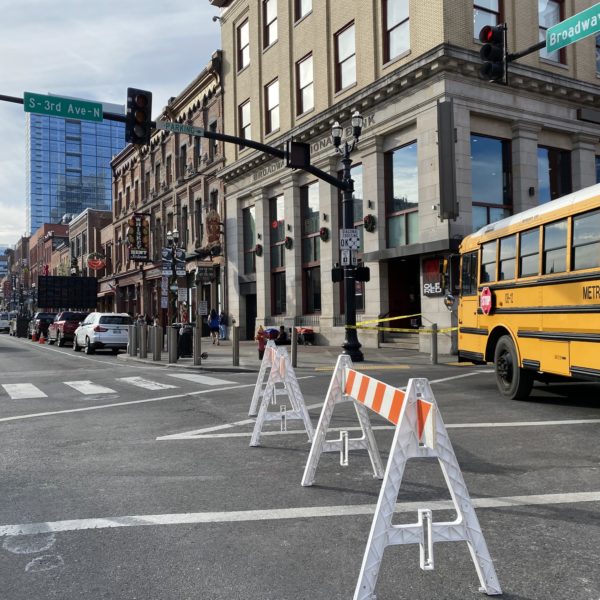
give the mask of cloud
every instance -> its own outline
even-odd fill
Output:
[[[205,0],[190,2],[186,0],[146,0],[83,2],[79,0],[63,0],[59,3],[42,0],[0,0],[2,52],[0,63],[0,94],[22,97],[24,91],[79,97],[90,100],[124,104],[127,86],[153,91],[153,115],[157,115],[167,103],[168,98],[181,92],[208,63],[213,52],[220,47],[219,25],[210,19],[217,11]],[[0,227],[0,243],[15,243],[25,228],[25,119],[22,105],[0,102],[0,122],[3,126],[0,141],[0,207],[3,217]]]

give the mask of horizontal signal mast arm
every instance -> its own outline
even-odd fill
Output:
[[[508,62],[511,62],[529,54],[537,51],[542,49],[546,47],[546,41],[544,40],[520,52],[507,54],[506,58]]]

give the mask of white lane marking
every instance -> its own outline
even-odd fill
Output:
[[[481,374],[487,374],[492,373],[495,371],[488,369],[483,370],[475,371],[458,375],[429,381],[430,384],[436,383],[440,383],[454,380]],[[404,389],[406,388],[401,388]]]
[[[38,398],[47,397],[47,395],[34,385],[29,383],[22,383],[18,384],[3,384],[2,386],[12,399],[19,399]]]
[[[89,380],[81,380],[79,381],[65,381],[64,383],[85,395],[99,394],[103,394],[116,393],[113,389],[96,384],[95,384]]]
[[[65,414],[82,412],[126,406],[181,398],[243,388],[250,387],[254,387],[255,383],[249,384],[237,385],[216,389],[201,390],[197,391],[155,398],[113,403],[95,406],[61,410],[27,414],[0,418],[0,422],[5,422]]]
[[[480,423],[467,423],[445,424],[446,429],[483,428],[522,427],[551,426],[563,425],[596,424],[600,423],[600,419],[583,419],[579,420],[549,421],[516,422]],[[207,429],[194,431],[184,433],[157,437],[156,441],[175,440],[190,440],[247,437],[251,437],[252,432],[209,433],[205,433]],[[306,434],[305,430],[288,430],[283,432],[279,431],[264,432],[260,435],[270,436],[268,435],[295,435]],[[343,431],[361,431],[361,427],[334,427],[327,430],[328,433]],[[380,426],[372,426],[372,430],[395,430],[396,427],[392,425],[384,425]],[[225,426],[220,426],[221,429],[235,425],[250,424],[254,423],[253,418],[248,420],[239,422]],[[211,430],[219,429],[215,427]]]
[[[133,515],[117,517],[80,519],[34,523],[6,525],[0,526],[0,536],[36,535],[40,533],[78,531],[82,530],[161,525],[181,525],[188,524],[244,522],[326,517],[342,517],[374,514],[376,504],[360,504],[356,505],[299,507],[283,509],[274,508],[254,510],[143,515]],[[600,501],[600,491],[588,492],[511,496],[491,498],[472,498],[473,506],[480,509],[491,508],[512,508],[516,506],[539,506]],[[414,512],[423,507],[423,501],[397,503],[394,511],[399,513]],[[427,501],[427,507],[436,510],[453,510],[453,503],[449,500]]]
[[[204,375],[195,374],[179,373],[175,374],[169,373],[167,375],[171,377],[211,386],[222,385],[226,385],[234,383],[234,382]]]
[[[178,387],[174,385],[161,383],[142,378],[143,377],[125,377],[123,378],[117,378],[117,381],[122,381],[129,384],[142,388],[150,390],[172,389]]]
[[[177,434],[172,434],[156,438],[156,440],[164,441],[165,440],[188,439],[195,439],[205,437],[201,434],[232,428],[243,425],[254,424],[256,419],[250,418],[234,422],[223,424]],[[318,403],[305,406],[308,410],[321,407],[323,403]],[[206,437],[238,437],[238,434],[224,434],[221,436],[216,436],[210,435]],[[252,435],[250,434],[242,433],[241,435]]]

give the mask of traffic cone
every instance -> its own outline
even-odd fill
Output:
[[[44,334],[42,333],[40,333],[39,342],[40,344],[44,344],[46,340],[45,341]]]
[[[33,332],[31,337],[31,341],[36,342],[38,341],[38,338],[37,333]]]

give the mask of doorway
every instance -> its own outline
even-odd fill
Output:
[[[417,314],[421,312],[420,291],[420,263],[419,256],[410,256],[389,260],[388,265],[388,271],[389,317]],[[392,321],[389,326],[400,328],[418,328],[421,323],[420,317],[408,317],[404,319]]]
[[[255,325],[257,313],[257,298],[256,294],[249,294],[244,296],[245,302],[245,309],[246,320],[245,324],[246,328],[245,340],[253,340],[255,333]]]

